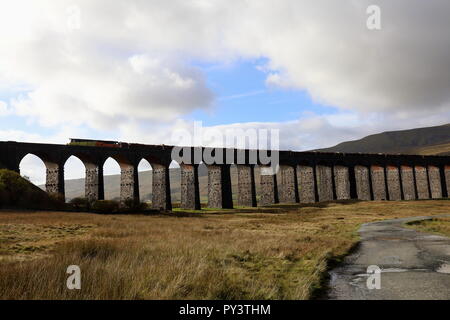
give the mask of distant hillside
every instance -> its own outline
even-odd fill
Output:
[[[446,155],[450,155],[450,124],[445,125],[398,131],[385,132],[368,136],[359,140],[344,142],[330,148],[320,149],[315,151],[353,153],[351,152],[374,153],[395,153],[417,154],[430,155],[435,154]]]

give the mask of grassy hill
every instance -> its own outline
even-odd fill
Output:
[[[433,155],[437,154],[444,155],[450,155],[450,124],[440,126],[414,129],[409,130],[386,132],[368,136],[362,139],[354,141],[344,142],[333,147],[324,149],[316,150],[327,152],[352,152],[375,153],[399,153]],[[120,192],[120,175],[104,176],[105,182],[105,199],[118,199]],[[152,185],[151,171],[139,172],[140,192],[141,200],[151,200]],[[69,199],[84,195],[84,179],[66,180],[66,198]],[[172,168],[170,172],[171,189],[173,202],[180,202],[180,168]],[[200,192],[201,202],[207,202],[207,187],[208,181],[207,174],[207,170],[205,166],[200,166],[199,171]],[[236,168],[232,167],[231,172],[233,194],[233,198],[236,199],[237,189],[237,173]],[[256,181],[259,181],[259,170],[257,169],[255,173]],[[258,182],[256,187],[259,188]]]
[[[429,127],[398,131],[385,132],[368,136],[359,140],[344,142],[333,147],[315,150],[326,152],[339,152],[350,153],[354,152],[371,153],[391,153],[422,154],[426,155],[435,154],[450,154],[450,124],[446,124],[439,126]]]
[[[42,190],[27,180],[22,177],[16,172],[5,169],[0,169],[0,207],[13,208],[42,209],[61,209],[64,204]]]

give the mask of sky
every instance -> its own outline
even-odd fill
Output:
[[[65,143],[72,137],[115,140],[153,144],[173,144],[173,132],[179,130],[191,130],[196,121],[209,128],[276,129],[280,131],[280,149],[305,150],[331,146],[343,141],[357,139],[378,132],[450,123],[450,3],[446,0],[349,0],[217,1],[195,0],[148,1],[64,0],[0,1],[0,140]],[[29,155],[21,164],[22,171],[36,183],[44,182],[43,163]],[[66,178],[83,177],[83,164],[74,157],[66,165]],[[367,27],[369,5],[380,7],[380,29],[372,30]],[[118,165],[111,160],[105,166],[105,173],[118,172]]]

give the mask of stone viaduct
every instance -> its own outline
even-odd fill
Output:
[[[281,203],[310,203],[337,200],[353,199],[368,200],[403,200],[447,198],[450,190],[450,157],[446,156],[393,155],[383,154],[355,154],[308,152],[279,151],[279,174],[260,175],[260,195],[256,195],[255,164],[249,164],[249,150],[239,150],[245,153],[245,161],[237,163],[238,181],[238,205],[251,207]],[[120,197],[122,201],[129,199],[139,200],[138,163],[145,158],[152,166],[153,183],[152,204],[155,209],[168,210],[172,208],[170,189],[169,166],[172,160],[172,146],[154,145],[124,144],[121,148],[12,142],[0,142],[0,167],[20,172],[19,165],[22,159],[28,154],[34,154],[44,162],[46,167],[46,192],[64,195],[64,164],[70,156],[76,156],[84,163],[86,171],[85,186],[85,197],[92,200],[104,199],[103,164],[110,156],[119,163],[121,170],[121,180]],[[217,208],[233,208],[230,172],[231,164],[208,164],[208,207]],[[203,160],[189,163],[179,163],[181,170],[181,207],[187,209],[200,209],[198,166]],[[203,151],[208,148],[190,148],[191,152]],[[236,155],[239,151],[232,149],[226,149]],[[264,167],[258,158],[258,165]]]

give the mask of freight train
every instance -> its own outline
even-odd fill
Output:
[[[71,138],[69,143],[67,144],[69,145],[78,146],[82,146],[103,147],[107,147],[118,148],[129,147],[129,144],[116,141],[96,140],[83,139]]]

